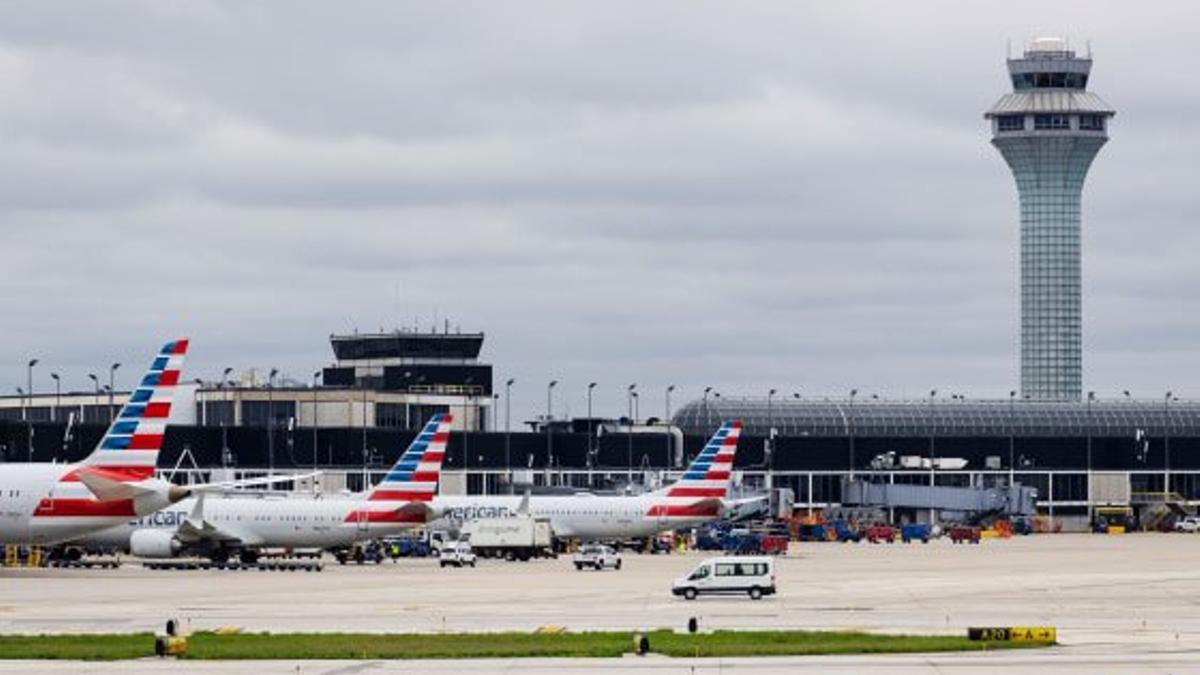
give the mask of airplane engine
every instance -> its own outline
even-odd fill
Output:
[[[133,556],[148,558],[171,558],[178,554],[183,548],[181,543],[175,538],[174,533],[168,531],[147,529],[140,529],[133,532],[130,539],[130,551]]]

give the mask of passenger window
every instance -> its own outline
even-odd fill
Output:
[[[709,566],[702,566],[694,571],[690,578],[692,580],[697,580],[706,578],[709,574]]]

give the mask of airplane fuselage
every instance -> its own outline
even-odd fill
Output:
[[[79,483],[64,479],[81,467],[76,464],[29,463],[0,465],[0,544],[26,544],[45,545],[58,543],[121,523],[136,515],[136,508],[132,500],[101,502],[91,497]]]
[[[214,538],[192,543],[185,531],[179,531],[194,510],[196,498],[189,498],[159,511],[79,539],[75,543],[105,548],[129,549],[131,538],[135,530],[154,530],[166,533],[177,533],[181,543],[200,547],[218,544],[228,548],[332,548],[346,546],[362,540],[394,534],[421,523],[412,518],[381,522],[354,517],[364,503],[360,496],[212,496],[205,497],[201,519],[216,532]]]
[[[669,530],[701,524],[717,517],[716,511],[686,515],[664,515],[655,511],[662,511],[663,496],[654,494],[631,496],[602,496],[582,494],[567,496],[529,496],[528,513],[534,517],[549,519],[555,537],[600,540],[648,537]],[[523,496],[437,496],[431,505],[440,517],[429,526],[436,528],[440,525],[458,527],[464,522],[481,518],[511,517],[517,515]]]

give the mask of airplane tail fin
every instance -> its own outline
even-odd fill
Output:
[[[109,482],[138,482],[152,477],[161,448],[171,410],[173,398],[189,343],[188,339],[179,339],[163,346],[137,387],[131,393],[128,402],[123,406],[98,445],[81,463],[91,473]]]
[[[448,413],[440,413],[433,416],[380,483],[370,490],[366,500],[374,502],[384,501],[389,502],[431,502],[436,493],[453,417]]]
[[[704,500],[723,500],[728,496],[733,464],[742,427],[741,422],[736,420],[723,423],[697,456],[693,459],[686,472],[678,481],[658,491],[658,495],[675,498],[694,498]]]

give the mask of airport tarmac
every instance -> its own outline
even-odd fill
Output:
[[[129,564],[117,570],[0,570],[0,633],[143,631],[158,628],[169,617],[183,618],[196,630],[235,625],[247,630],[407,632],[525,630],[560,624],[571,630],[682,628],[691,616],[699,617],[701,628],[844,628],[886,632],[959,633],[977,625],[1056,625],[1063,647],[1044,653],[885,657],[876,665],[900,672],[950,672],[960,667],[976,672],[1015,667],[1020,659],[1057,659],[1054,671],[1081,672],[1125,659],[1148,672],[1177,672],[1200,663],[1200,534],[1134,534],[1126,535],[1040,535],[957,546],[944,539],[927,544],[797,544],[777,565],[779,595],[756,602],[742,597],[704,598],[690,603],[669,595],[671,580],[688,572],[705,554],[654,556],[626,555],[622,571],[576,571],[567,559],[514,563],[482,560],[476,569],[440,569],[432,558],[344,568],[332,563],[324,572],[196,571],[151,571]],[[532,668],[534,661],[472,662],[468,669]],[[721,667],[770,672],[770,662],[723,660]],[[677,664],[661,658],[620,664],[669,672]],[[774,666],[792,672],[800,665],[825,663],[812,659],[775,661]],[[855,663],[840,656],[822,670]],[[310,672],[334,670],[331,663]]]

